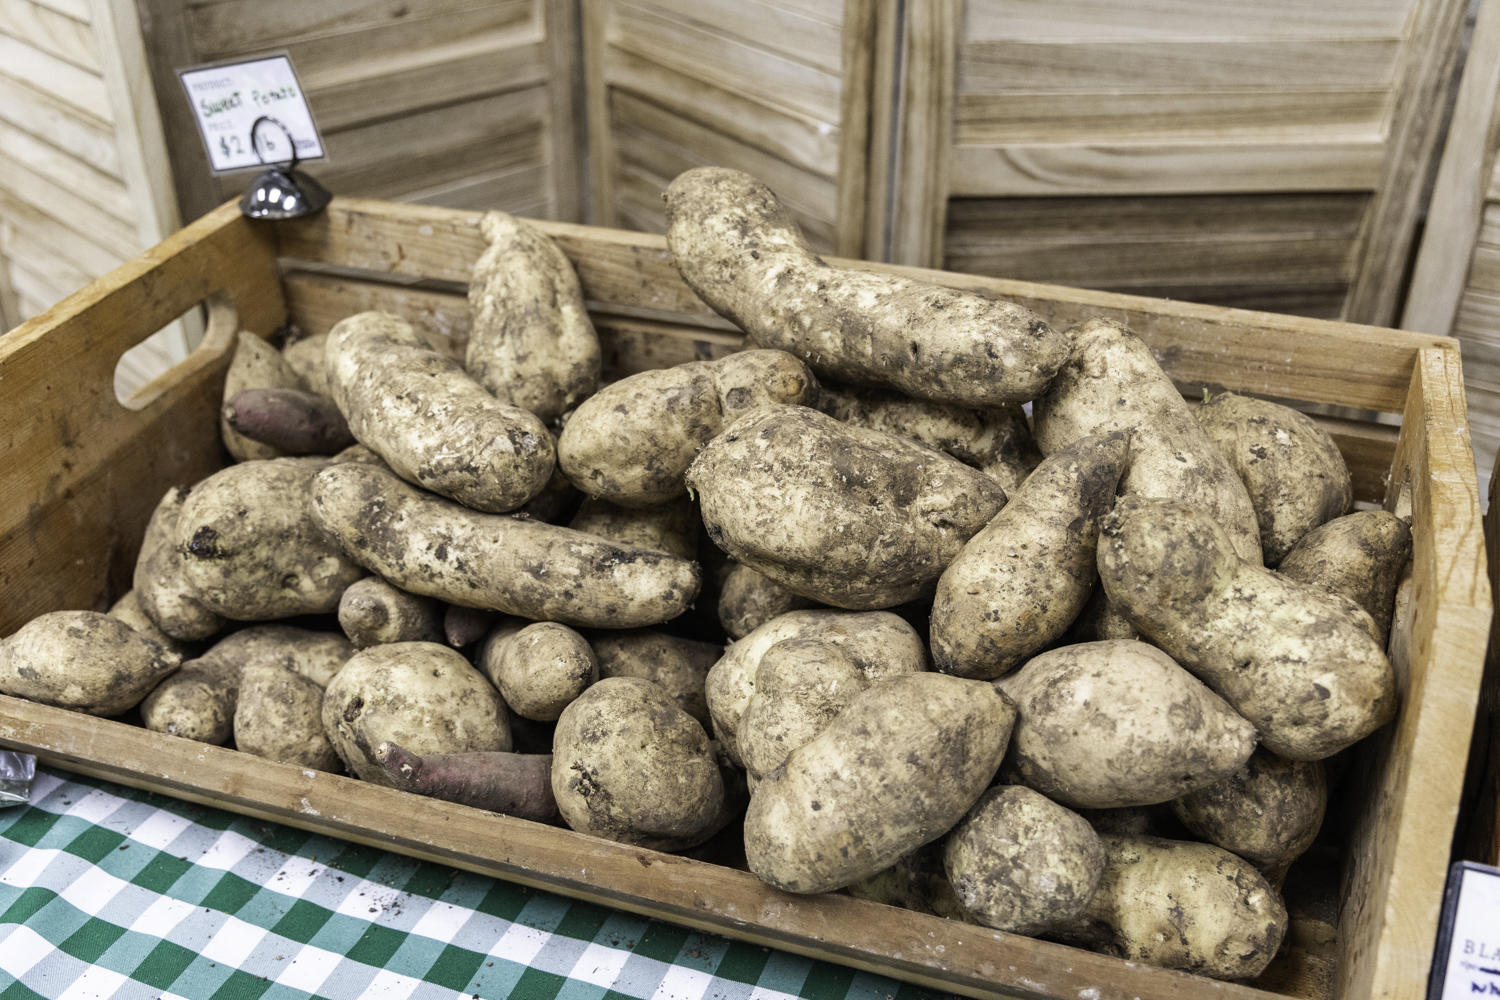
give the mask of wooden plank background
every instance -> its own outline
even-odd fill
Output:
[[[334,3],[307,3],[302,0],[138,0],[149,46],[161,115],[170,123],[172,165],[184,217],[191,219],[242,191],[249,173],[212,178],[174,68],[282,50],[290,53],[325,138],[329,161],[307,165],[308,171],[337,193],[467,209],[498,209],[529,217],[581,219],[581,135],[574,110],[580,71],[575,55],[577,28],[570,0],[340,0]]]

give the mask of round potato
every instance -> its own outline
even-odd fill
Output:
[[[56,611],[36,617],[0,643],[0,693],[97,716],[116,716],[136,706],[156,684],[179,668],[180,658],[117,618],[93,611]]]
[[[931,593],[940,575],[965,544],[1005,505],[1005,493],[993,479],[945,455],[905,439],[846,425],[807,407],[768,404],[751,413],[707,445],[688,471],[687,482],[701,494],[702,515],[709,537],[741,564],[751,567],[791,591],[824,604],[856,610],[886,609]]]
[[[599,668],[592,648],[581,635],[568,627],[554,622],[527,623],[513,618],[496,626],[481,644],[474,663],[495,685],[511,710],[522,717],[535,721],[556,721],[566,707],[599,678]]]
[[[554,736],[552,787],[560,814],[572,829],[610,840],[658,850],[681,851],[705,841],[729,821],[725,783],[703,727],[675,705],[662,687],[640,678],[619,677],[600,680],[564,710]]]
[[[346,587],[367,574],[361,566],[344,555],[316,524],[309,501],[312,481],[328,462],[318,459],[290,458],[243,463],[223,469],[193,489],[183,504],[176,531],[183,576],[201,604],[217,615],[236,620],[264,620],[335,611]]]
[[[1104,851],[1097,834],[1081,816],[1022,786],[1004,785],[988,789],[946,840],[945,870],[961,905],[983,925],[1022,935],[1035,935],[1081,914],[1094,893],[1104,870]]]
[[[999,767],[1016,714],[1011,700],[990,684],[925,672],[902,675],[871,687],[856,698],[817,738],[793,751],[783,764],[757,784],[744,824],[748,867],[762,880],[792,893],[828,892],[869,877],[893,865],[898,858],[945,834],[977,800]]]
[[[263,664],[249,667],[241,673],[233,726],[236,746],[239,750],[275,761],[328,772],[342,772],[341,762],[326,734],[321,717],[324,689],[302,675],[278,665]]]
[[[1185,971],[1217,979],[1238,980],[1257,977],[1275,956],[1287,927],[1287,912],[1277,894],[1253,867],[1218,847],[1148,838],[1107,835],[1101,837],[1106,857],[1103,878],[1081,917],[1048,930],[1048,937],[1127,960]]]
[[[321,714],[323,726],[341,759],[353,774],[366,781],[389,786],[393,783],[375,755],[383,742],[393,742],[419,755],[512,750],[508,712],[498,692],[461,654],[436,643],[412,642],[378,645],[355,654],[326,687]]]

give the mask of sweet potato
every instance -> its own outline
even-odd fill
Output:
[[[486,810],[546,823],[558,816],[550,778],[553,758],[551,754],[524,754],[499,751],[450,754],[415,755],[395,742],[385,741],[376,748],[375,757],[392,785],[400,790]]]
[[[353,444],[354,439],[342,414],[331,400],[302,390],[289,388],[250,388],[242,391],[227,399],[223,406],[222,415],[225,425],[243,437],[272,447],[285,455],[333,455]]]
[[[241,391],[253,388],[273,388],[306,390],[307,386],[296,371],[271,344],[258,335],[241,331],[238,336],[234,357],[226,374],[222,402],[226,403]],[[282,457],[286,454],[273,446],[243,436],[233,429],[221,412],[220,421],[221,436],[228,451],[238,461],[261,460]]]
[[[770,189],[745,172],[706,166],[681,173],[667,189],[668,247],[685,282],[718,313],[736,323],[760,347],[783,349],[806,361],[819,376],[845,383],[888,386],[918,398],[982,408],[1029,401],[1038,396],[1068,358],[1068,340],[1032,312],[1014,304],[896,276],[830,266],[813,253],[788,213]]]
[[[444,639],[438,601],[408,593],[373,575],[355,582],[346,589],[340,600],[338,610],[339,623],[357,650],[381,643],[416,641],[438,642]]]
[[[1277,570],[1288,578],[1319,587],[1352,600],[1369,614],[1376,628],[1376,637],[1383,647],[1388,640],[1396,592],[1403,568],[1409,561],[1413,549],[1410,527],[1398,517],[1385,511],[1358,512],[1331,520],[1304,535],[1281,562]]]

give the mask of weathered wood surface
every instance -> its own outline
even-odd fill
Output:
[[[330,160],[307,165],[308,171],[338,192],[553,218],[581,219],[581,179],[575,101],[580,83],[574,48],[576,29],[569,0],[430,0],[415,4],[308,5],[290,0],[139,0],[162,115],[170,124],[172,164],[184,217],[193,218],[242,190],[249,174],[212,178],[174,68],[281,49],[290,53],[325,138]]]
[[[202,475],[222,462],[214,421],[229,338],[222,308],[206,347],[142,394],[140,409],[123,409],[101,385],[119,352],[192,302],[217,295],[239,306],[238,326],[265,334],[291,318],[314,329],[349,306],[397,304],[457,344],[459,291],[481,247],[475,213],[338,199],[325,216],[270,227],[251,224],[228,205],[0,342],[0,410],[36,414],[36,420],[7,423],[0,441],[0,635],[47,609],[97,606],[123,591],[141,526],[166,487]],[[1365,790],[1350,851],[1352,896],[1343,912],[1338,957],[1300,945],[1274,964],[1261,985],[1320,997],[1335,960],[1344,997],[1416,995],[1430,958],[1445,857],[1430,848],[1450,836],[1491,611],[1456,351],[1444,338],[1133,297],[887,267],[883,269],[1018,297],[1060,321],[1101,314],[1121,316],[1142,331],[1175,376],[1294,398],[1347,402],[1349,392],[1382,409],[1406,403],[1400,438],[1378,425],[1329,422],[1346,455],[1382,456],[1397,475],[1385,481],[1373,459],[1351,460],[1364,491],[1411,498],[1417,602],[1402,668],[1404,696],[1399,720],[1360,749],[1355,781]],[[838,897],[787,898],[741,872],[648,853],[252,758],[50,708],[0,700],[0,741],[90,773],[353,839],[976,996],[1269,997],[1263,990],[1214,982]],[[574,261],[616,369],[726,354],[740,342],[677,281],[659,237],[548,222],[545,226]],[[292,275],[283,297],[276,257],[384,272],[384,282],[327,274]],[[418,278],[451,284],[413,288],[395,283]]]

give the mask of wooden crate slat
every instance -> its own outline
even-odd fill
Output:
[[[1377,186],[1384,161],[1384,142],[1377,133],[1357,138],[1303,141],[1239,142],[1203,141],[1115,143],[1013,143],[998,147],[958,145],[951,150],[951,196],[1119,195],[1254,192],[1265,191],[1272,177],[1277,191],[1370,190]]]
[[[4,425],[5,471],[0,477],[0,634],[8,634],[38,614],[59,608],[98,608],[127,590],[142,529],[165,489],[153,484],[192,482],[223,465],[215,420],[234,331],[243,328],[267,335],[285,320],[269,232],[255,229],[231,204],[69,297],[0,340],[0,413],[32,415],[26,420],[10,420]],[[216,308],[212,337],[185,362],[142,391],[145,408],[128,409],[115,400],[114,373],[120,355],[193,306],[221,292],[238,308]],[[36,573],[37,566],[74,566],[72,573]]]
[[[1367,137],[1381,132],[1390,92],[1381,89],[1309,91],[1280,88],[1233,91],[1196,90],[1180,92],[1092,92],[1076,93],[1021,91],[999,94],[959,93],[955,99],[955,141],[962,145],[993,145],[1079,141],[1118,143],[1199,139],[1272,141]]]
[[[1273,1000],[1274,995],[1239,985],[1209,980],[839,895],[796,896],[777,890],[746,873],[414,795],[0,696],[0,745],[37,752],[55,766],[488,875],[713,932],[981,998],[1085,995],[1100,1000],[1151,997],[1155,1000]]]
[[[1402,39],[1397,36],[1386,38],[1338,39],[1227,39],[1207,38],[1125,41],[1075,41],[969,40],[959,45],[957,94],[1001,94],[1017,91],[1071,90],[1088,92],[1124,89],[1136,93],[1181,89],[1233,90],[1254,87],[1269,89],[1389,89]]]
[[[95,74],[102,74],[97,43],[88,23],[63,14],[31,0],[0,0],[0,33],[28,44],[41,51]]]
[[[1468,745],[1448,735],[1471,727],[1483,663],[1464,651],[1482,650],[1489,633],[1492,610],[1478,509],[1478,489],[1468,437],[1461,363],[1455,351],[1423,350],[1415,372],[1398,445],[1387,508],[1393,509],[1404,486],[1409,486],[1413,515],[1415,608],[1407,663],[1396,665],[1403,703],[1396,723],[1377,732],[1359,749],[1357,767],[1368,795],[1356,807],[1350,855],[1354,873],[1341,918],[1340,996],[1388,996],[1425,982],[1431,959]]]

